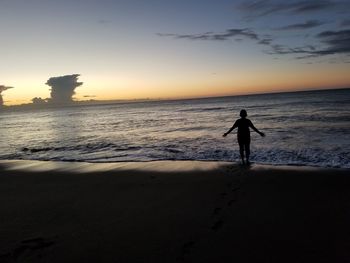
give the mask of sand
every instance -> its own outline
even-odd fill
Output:
[[[301,167],[281,167],[257,165],[246,167],[235,164],[216,162],[171,161],[153,162],[99,164],[27,161],[0,161],[0,262],[350,262],[350,170]]]

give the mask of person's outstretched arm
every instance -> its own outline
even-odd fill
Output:
[[[252,129],[263,137],[266,135],[264,133],[259,131],[253,124],[250,120],[249,122],[249,125]]]
[[[224,132],[223,137],[226,137],[230,132],[231,134],[232,130],[234,130],[237,126],[237,120],[232,127],[225,133]]]

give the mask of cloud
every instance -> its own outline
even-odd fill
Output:
[[[316,20],[309,20],[303,23],[301,23],[293,24],[277,28],[274,30],[303,30],[312,28],[320,26],[326,23]]]
[[[2,92],[8,89],[14,88],[9,86],[0,85],[0,106],[3,106],[4,103],[3,98],[1,94]]]
[[[72,103],[73,101],[73,96],[75,93],[75,89],[83,84],[82,82],[77,82],[78,78],[81,75],[77,74],[71,74],[73,75],[68,75],[56,77],[51,77],[46,83],[47,85],[51,87],[51,97],[48,101],[51,103],[57,104],[61,104]]]
[[[316,37],[320,39],[321,43],[328,45],[324,52],[328,54],[346,53],[350,53],[350,30],[342,30],[338,31],[325,31],[318,34]]]
[[[200,34],[183,34],[161,33],[156,34],[161,37],[171,37],[175,39],[199,40],[208,41],[225,41],[229,40],[233,38],[236,42],[240,42],[244,40],[244,39],[236,37],[243,37],[254,41],[260,45],[266,45],[271,46],[274,40],[272,36],[268,34],[261,35],[261,36],[256,33],[250,29],[228,29],[223,33],[208,32]]]
[[[228,29],[222,32],[208,32],[196,34],[187,34],[159,33],[158,36],[179,39],[213,41],[224,41],[231,40],[240,41],[248,39],[259,45],[270,47],[262,51],[268,54],[275,55],[296,55],[296,58],[307,58],[340,54],[349,54],[350,45],[349,40],[349,30],[336,31],[340,28],[334,28],[333,31],[325,31],[315,35],[313,29],[319,27],[318,30],[322,30],[322,25],[334,26],[337,20],[342,22],[337,24],[344,27],[350,25],[350,20],[346,16],[350,11],[350,2],[343,0],[293,0],[289,1],[273,0],[242,0],[237,9],[246,18],[258,19],[264,16],[271,16],[278,15],[278,17],[266,18],[264,24],[269,21],[274,24],[280,16],[287,17],[286,20],[293,15],[299,19],[301,14],[308,17],[306,20],[285,25],[280,25],[274,28],[272,24],[263,28],[259,25],[260,29],[254,28],[254,23],[246,28],[240,28]],[[303,38],[304,46],[288,46],[292,43],[301,42],[298,38]],[[290,39],[289,43],[282,45],[278,41],[279,39],[285,40]],[[305,34],[295,35],[295,30],[305,30]],[[285,31],[280,39],[279,31]],[[247,20],[243,19],[244,23],[251,22],[251,19]],[[321,21],[325,19],[325,15],[327,15],[327,22]],[[290,32],[288,37],[288,30]]]
[[[225,32],[221,33],[209,32],[197,34],[183,34],[161,33],[157,33],[158,36],[163,37],[172,37],[176,39],[200,40],[221,41],[223,41],[228,40],[234,37],[243,37],[255,40],[256,40],[260,39],[256,33],[249,29],[227,29]]]
[[[8,89],[14,88],[9,86],[0,85],[0,93]]]
[[[208,32],[200,34],[183,34],[161,33],[156,34],[161,37],[171,37],[175,39],[199,40],[208,41],[226,41],[234,38],[234,41],[239,42],[243,41],[244,39],[236,37],[243,37],[246,39],[254,40],[257,44],[271,46],[274,39],[271,35],[267,34],[261,35],[261,36],[256,33],[250,29],[228,29],[223,33]]]
[[[266,51],[267,54],[276,55],[276,54],[278,55],[297,54],[305,54],[305,56],[311,55],[314,51],[315,53],[315,47],[310,45],[302,47],[296,47],[294,48],[283,45],[278,44],[274,44],[272,45],[271,46],[271,51]]]
[[[293,1],[261,0],[258,1],[246,1],[239,6],[238,5],[238,9],[249,14],[248,17],[259,17],[279,13],[288,13],[299,14],[325,10],[332,8],[339,5],[339,3],[334,1],[326,0],[311,0]]]
[[[265,19],[265,22],[271,21],[272,24],[283,16],[288,21],[291,16],[299,18],[304,17],[312,18],[305,21],[302,21],[287,25],[273,28],[271,33],[273,37],[260,37],[258,44],[270,46],[270,50],[264,52],[269,54],[278,55],[294,54],[298,56],[297,58],[306,58],[340,54],[349,54],[349,36],[347,30],[339,31],[339,27],[346,27],[350,26],[350,21],[347,16],[350,12],[350,2],[347,0],[292,0],[288,1],[274,0],[243,0],[237,6],[236,10],[240,11],[244,21],[248,23],[258,19]],[[278,31],[286,31],[283,36],[284,40],[288,31],[303,30],[313,29],[321,26],[325,24],[332,26],[339,25],[328,31],[322,32],[316,35],[308,34],[303,36],[289,35],[290,39],[294,38],[303,37],[305,41],[309,41],[305,46],[293,47],[286,45],[281,45],[277,42],[279,38]],[[321,21],[327,17],[327,23]],[[271,30],[267,26],[265,30]],[[292,43],[297,41],[289,41]],[[341,22],[336,23],[336,20]]]
[[[298,59],[308,58],[328,55],[343,54],[350,54],[350,30],[332,31],[324,31],[315,36],[314,40],[316,40],[324,48],[318,48],[314,45],[307,45],[300,47],[290,47],[283,45],[273,43],[274,39],[271,35],[259,35],[250,29],[229,29],[222,33],[207,32],[202,34],[163,34],[159,33],[158,35],[162,37],[172,37],[176,39],[201,40],[222,41],[228,40],[237,36],[243,36],[248,39],[255,40],[257,44],[262,45],[270,46],[272,50],[264,51],[265,53],[273,55],[281,55],[296,54]],[[291,29],[302,28],[304,29],[313,27],[324,24],[315,20],[311,20],[304,23],[291,25],[284,27],[284,29]]]
[[[303,54],[303,56],[297,58],[301,59],[331,55],[341,54],[345,54],[350,55],[350,30],[342,30],[338,31],[324,31],[315,36],[324,46],[323,48],[317,48],[311,45],[300,47],[293,48],[281,45],[271,45],[272,50],[265,53],[272,54],[277,54],[281,55],[292,54],[299,54],[297,55]]]
[[[260,39],[258,42],[258,44],[263,45],[271,45],[271,44],[273,40],[272,38],[262,38],[264,39]]]
[[[345,27],[350,26],[350,19],[344,19],[340,24],[341,27]]]

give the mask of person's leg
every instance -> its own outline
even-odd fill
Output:
[[[245,147],[246,159],[247,164],[249,164],[250,150],[250,143],[247,143],[243,146]]]
[[[242,164],[245,164],[244,157],[244,144],[243,143],[239,143],[240,152],[241,160],[242,160]]]

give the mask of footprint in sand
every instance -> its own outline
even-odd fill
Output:
[[[214,216],[219,214],[222,209],[221,207],[216,207],[213,212],[212,215]]]
[[[235,202],[237,201],[234,199],[232,199],[228,201],[227,205],[230,206]]]
[[[224,198],[228,195],[226,194],[228,193],[224,192],[220,194],[222,199],[223,198]]]
[[[179,261],[184,261],[185,254],[186,255],[188,255],[195,244],[195,242],[193,241],[189,241],[185,243],[184,243],[182,247],[182,251],[180,256],[175,260]]]
[[[2,253],[4,254],[0,254],[0,262],[8,262],[8,261],[11,257],[11,253]]]
[[[232,192],[238,191],[240,188],[241,187],[238,187],[230,189],[232,190]]]
[[[38,238],[34,238],[28,239],[21,241],[20,245],[16,248],[14,250],[12,254],[12,255],[14,259],[18,259],[24,252],[29,251],[34,251],[39,250],[50,247],[51,246],[55,244],[56,243],[52,240],[39,237]]]
[[[222,228],[224,222],[222,220],[218,220],[218,221],[214,223],[214,224],[211,228],[212,230],[216,232],[217,231],[221,228]]]

